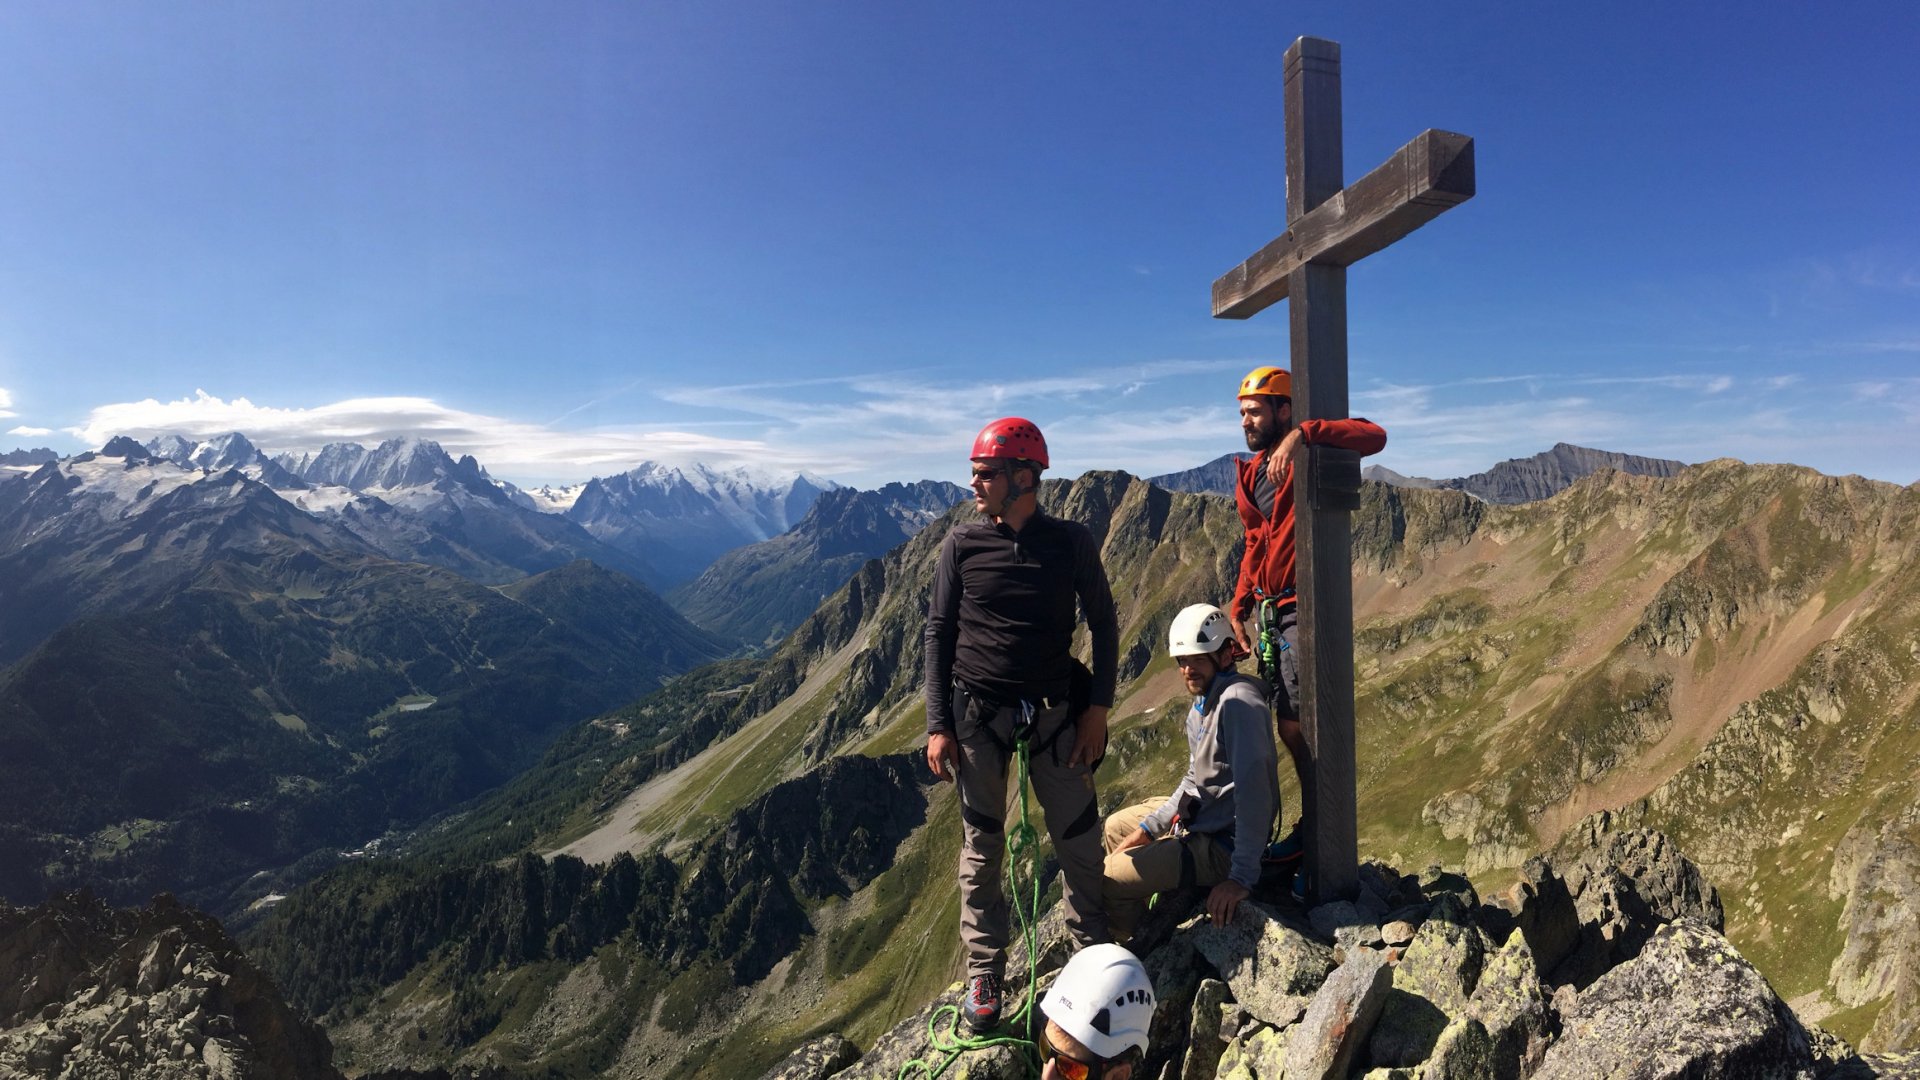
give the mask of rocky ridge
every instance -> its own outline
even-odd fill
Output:
[[[181,907],[163,894],[144,910],[114,911],[92,896],[76,892],[28,910],[0,906],[0,985],[20,990],[0,1003],[0,1075],[85,1080],[338,1080],[326,1035],[288,1008],[274,987],[210,918]]]
[[[31,467],[57,460],[59,456],[53,449],[43,447],[30,449],[20,448],[0,454],[0,466]]]
[[[1534,502],[1552,497],[1586,476],[1608,469],[1631,475],[1671,477],[1688,467],[1684,462],[1593,449],[1560,442],[1549,450],[1529,457],[1502,461],[1483,472],[1464,477],[1440,479],[1408,476],[1374,463],[1363,468],[1363,478],[1397,488],[1453,490],[1462,492],[1489,504],[1506,505]],[[1150,482],[1171,490],[1232,496],[1236,476],[1236,461],[1250,456],[1245,453],[1230,453],[1196,468],[1151,477]]]
[[[1400,487],[1458,490],[1491,504],[1506,505],[1532,502],[1552,497],[1582,478],[1608,468],[1628,475],[1671,477],[1688,467],[1684,462],[1593,449],[1560,442],[1551,449],[1529,457],[1502,461],[1484,472],[1461,478],[1435,479],[1405,476],[1375,465],[1364,470],[1365,478]]]
[[[1719,901],[1696,867],[1658,832],[1619,828],[1604,816],[1587,822],[1568,846],[1530,860],[1521,882],[1483,903],[1468,880],[1435,867],[1416,877],[1374,861],[1363,866],[1358,897],[1305,910],[1285,896],[1285,880],[1266,880],[1228,925],[1212,925],[1198,910],[1200,890],[1163,897],[1132,944],[1152,975],[1158,1000],[1149,1052],[1135,1075],[1160,1080],[1335,1080],[1463,1080],[1477,1078],[1831,1078],[1920,1076],[1916,1055],[1858,1055],[1838,1037],[1803,1022],[1722,934]],[[942,1064],[949,1056],[928,1035],[947,1028],[958,985],[876,1041],[864,1054],[835,1033],[812,1040],[766,1074],[764,1080],[880,1080],[895,1077],[910,1060]],[[1014,1045],[958,1055],[944,1075],[983,1080],[1029,1076],[1028,1058]],[[1066,952],[1057,908],[1041,928],[1048,940],[1039,993]],[[1017,1002],[1028,981],[1016,965],[1009,1000]]]

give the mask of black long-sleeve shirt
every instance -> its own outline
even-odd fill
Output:
[[[952,732],[950,685],[956,680],[990,700],[1065,699],[1072,671],[1071,643],[1076,620],[1075,599],[1089,624],[1092,644],[1092,705],[1111,706],[1115,691],[1118,644],[1117,613],[1097,547],[1085,525],[1036,513],[1019,532],[990,520],[953,527],[943,543],[936,570],[925,632],[925,686],[928,732]]]

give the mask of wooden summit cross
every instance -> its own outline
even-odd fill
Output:
[[[1342,131],[1338,43],[1302,36],[1284,54],[1287,231],[1213,283],[1214,317],[1244,319],[1283,299],[1289,299],[1293,420],[1346,418],[1348,414],[1346,266],[1387,246],[1475,193],[1472,139],[1430,129],[1409,142],[1380,166],[1343,190]],[[1359,455],[1329,447],[1309,447],[1305,465],[1296,457],[1296,577],[1302,724],[1311,751],[1317,791],[1305,859],[1315,902],[1354,897],[1357,891],[1357,862],[1350,511],[1358,507]]]

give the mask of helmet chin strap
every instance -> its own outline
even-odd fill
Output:
[[[1018,484],[1015,475],[1022,467],[1009,463],[1004,469],[1008,487],[1008,492],[1005,502],[1010,505],[1037,488],[1025,488]]]

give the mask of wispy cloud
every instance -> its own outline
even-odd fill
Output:
[[[1874,405],[1889,409],[1909,422],[1920,422],[1920,376],[1879,380],[1867,380],[1850,384],[1855,403]]]
[[[10,435],[25,437],[42,437],[54,434],[53,429],[27,426],[19,426],[6,431]]]
[[[1732,377],[1722,374],[1669,374],[1645,376],[1597,376],[1581,377],[1569,380],[1580,385],[1595,386],[1634,386],[1661,387],[1679,390],[1694,390],[1709,394],[1721,393],[1734,385]]]
[[[1882,252],[1856,252],[1839,261],[1830,271],[1832,277],[1863,289],[1903,292],[1920,292],[1920,262],[1901,258]]]
[[[1887,298],[1920,294],[1920,260],[1909,251],[1883,250],[1860,251],[1807,259],[1783,269],[1783,273],[1797,287],[1787,290],[1781,304],[1809,310],[1833,312],[1852,309],[1862,304],[1884,303]]]
[[[167,431],[198,439],[239,430],[269,452],[312,452],[331,442],[375,443],[392,437],[419,436],[435,440],[453,454],[471,453],[498,476],[569,480],[623,471],[644,460],[679,462],[698,460],[724,464],[766,462],[775,455],[763,440],[728,438],[663,428],[632,428],[567,431],[451,408],[424,397],[359,398],[308,408],[288,408],[257,404],[244,397],[223,399],[201,390],[192,397],[164,402],[153,399],[95,407],[84,423],[66,430],[85,443],[97,446],[117,434],[146,439]],[[795,460],[793,468],[816,468],[816,462]]]
[[[0,418],[10,418],[16,416],[15,412],[11,411],[12,399],[10,391],[0,387]]]
[[[622,396],[636,389],[645,383],[647,379],[636,379],[623,386],[594,398],[562,413],[548,422],[547,426],[551,427],[568,418]]]

